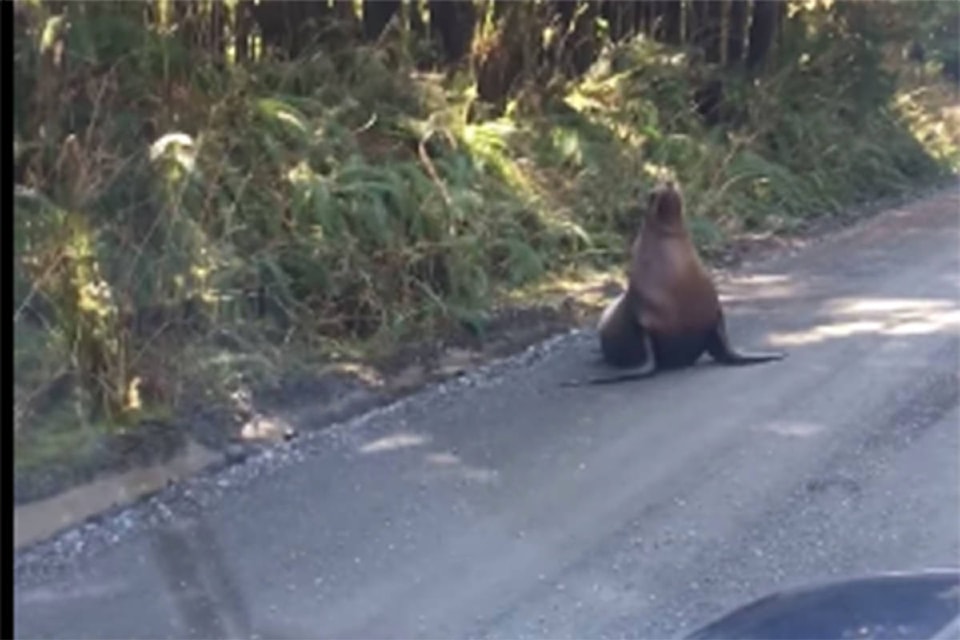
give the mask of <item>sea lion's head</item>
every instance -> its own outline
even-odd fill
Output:
[[[645,217],[645,225],[651,226],[664,231],[676,230],[681,231],[685,228],[683,213],[683,199],[675,182],[668,180],[657,185],[648,192]]]

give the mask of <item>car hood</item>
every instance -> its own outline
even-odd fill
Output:
[[[838,581],[826,582],[774,593],[741,607],[688,635],[688,639],[712,640],[722,638],[778,640],[787,638],[824,639],[918,640],[960,637],[960,569],[933,569],[909,573],[887,573]]]

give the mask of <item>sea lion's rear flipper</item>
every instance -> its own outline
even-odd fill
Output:
[[[730,343],[725,324],[725,320],[721,312],[717,323],[708,335],[706,350],[714,360],[722,364],[733,366],[757,364],[785,359],[786,354],[782,352],[751,352],[737,351]]]
[[[600,377],[584,380],[577,380],[564,382],[560,385],[566,387],[584,386],[590,384],[607,384],[650,377],[656,373],[656,361],[652,343],[649,334],[645,331],[641,331],[642,339],[642,347],[645,353],[642,365],[632,368],[623,370],[613,375]]]

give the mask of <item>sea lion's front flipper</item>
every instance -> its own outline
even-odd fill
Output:
[[[583,380],[568,381],[560,384],[566,387],[584,386],[588,384],[607,384],[639,379],[649,377],[655,374],[657,369],[655,356],[651,340],[649,335],[646,331],[642,331],[642,347],[645,352],[645,357],[642,365],[621,371],[612,375]]]

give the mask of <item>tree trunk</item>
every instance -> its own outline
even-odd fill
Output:
[[[311,37],[311,33],[317,25],[321,24],[329,12],[329,6],[322,0],[262,0],[259,4],[249,3],[248,7],[251,15],[260,28],[264,45],[272,47],[290,58],[295,58],[301,54]],[[243,5],[238,5],[238,9]]]
[[[704,42],[706,61],[709,63],[718,64],[722,62],[723,50],[722,31],[723,33],[723,12],[726,3],[722,0],[714,0],[707,3],[706,20],[704,34],[705,42]]]
[[[649,0],[628,0],[632,6],[630,12],[630,24],[631,34],[636,35],[641,33],[649,35],[655,18],[655,9],[656,3]]]
[[[406,5],[407,17],[407,22],[409,26],[410,32],[418,38],[422,38],[427,36],[427,26],[420,11],[420,4],[418,0],[412,0]]]
[[[643,33],[650,37],[659,39],[657,33],[658,25],[662,19],[663,9],[664,2],[652,0],[636,0],[636,6],[634,12],[634,29],[636,33]]]
[[[196,12],[195,8],[192,3],[184,2],[172,2],[170,9],[171,11],[170,18],[177,26],[178,34],[181,41],[186,43],[192,47],[197,45],[195,23],[193,18]],[[49,8],[54,3],[47,3]]]
[[[318,37],[322,29],[328,22],[331,13],[331,9],[326,0],[310,0],[300,2],[299,15],[295,15],[295,35],[294,44],[296,51],[292,52],[295,57],[301,54],[305,49],[313,44]]]
[[[208,53],[212,54],[215,60],[220,61],[224,59],[225,55],[224,43],[225,37],[225,25],[226,19],[224,5],[220,2],[214,2],[209,5],[209,12],[206,17],[206,22],[205,26],[206,35],[204,46]]]
[[[634,32],[634,12],[637,3],[631,0],[606,0],[603,4],[601,10],[603,17],[608,22],[610,30],[610,37],[613,42],[619,42],[628,37]]]
[[[663,41],[668,44],[679,46],[682,42],[683,11],[683,4],[678,0],[663,0],[662,26],[661,26]]]
[[[495,27],[478,50],[474,51],[473,65],[477,81],[477,95],[480,100],[493,107],[493,113],[502,113],[507,99],[514,88],[516,81],[525,73],[529,72],[541,52],[539,42],[530,42],[529,33],[537,28],[536,13],[531,5],[518,2],[505,2],[499,12]],[[535,45],[531,50],[531,43]]]
[[[250,9],[253,18],[259,27],[262,40],[265,49],[273,49],[280,52],[289,53],[289,43],[291,36],[291,24],[290,16],[296,8],[297,1],[289,0],[271,0],[262,1],[258,4],[251,4]]]
[[[702,32],[706,14],[706,6],[710,0],[689,0],[686,3],[686,16],[685,42],[692,45],[698,49],[702,48],[703,37]]]
[[[688,39],[693,45],[703,53],[705,61],[709,63],[717,63],[721,61],[722,52],[721,43],[722,21],[723,2],[719,0],[692,0],[690,6],[690,28]]]
[[[510,0],[488,0],[492,6],[492,10],[491,19],[495,22],[505,15],[509,9]]]
[[[558,26],[562,35],[566,33],[570,26],[576,11],[578,0],[549,0],[554,6],[555,14],[558,18],[559,22]]]
[[[431,31],[438,35],[444,52],[446,61],[451,64],[459,61],[469,52],[472,42],[477,16],[475,7],[472,1],[446,0],[430,0],[429,7]]]
[[[336,22],[336,27],[338,34],[344,34],[348,40],[359,35],[361,25],[352,0],[334,0],[332,11],[333,20]]]
[[[729,21],[727,43],[727,62],[728,66],[734,66],[739,65],[742,60],[745,46],[745,40],[748,12],[748,0],[731,0],[730,4]]]
[[[235,7],[234,26],[234,33],[235,59],[237,64],[241,64],[249,59],[249,45],[250,31],[252,19],[250,15],[250,0],[240,0]]]
[[[746,68],[752,71],[764,62],[771,47],[776,30],[778,16],[780,11],[778,0],[755,0],[749,32],[749,40],[746,61]]]
[[[374,41],[378,39],[389,22],[401,7],[401,0],[363,0],[362,18],[364,38],[368,41]]]
[[[597,3],[587,1],[585,5],[585,10],[579,11],[568,41],[570,55],[571,69],[575,77],[581,75],[587,71],[596,59],[600,51],[601,44],[596,34],[595,21],[599,14]]]

